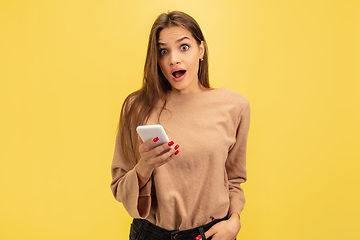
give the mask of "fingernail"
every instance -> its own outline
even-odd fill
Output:
[[[174,148],[176,151],[179,147],[179,145],[176,145]]]
[[[159,139],[160,138],[156,137],[153,139],[153,142],[157,142]]]
[[[170,146],[171,146],[175,143],[172,141],[171,141],[167,144]]]
[[[200,235],[195,238],[197,240],[201,240],[202,239]]]
[[[176,156],[179,152],[179,151],[178,149],[175,153]]]

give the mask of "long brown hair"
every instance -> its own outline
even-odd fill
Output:
[[[195,19],[185,13],[178,11],[173,11],[159,15],[152,26],[149,38],[147,53],[144,69],[143,85],[141,89],[132,93],[126,98],[122,107],[119,124],[119,128],[121,139],[121,150],[125,158],[135,163],[139,160],[138,151],[139,141],[136,132],[136,127],[145,123],[150,115],[152,110],[159,100],[163,102],[163,109],[165,108],[166,102],[166,93],[171,90],[171,85],[163,74],[158,64],[158,52],[157,45],[160,32],[162,29],[174,26],[179,26],[184,28],[191,32],[199,46],[204,41],[205,50],[202,62],[199,59],[199,67],[198,76],[200,84],[205,88],[210,88],[208,70],[208,51],[205,39],[199,26]]]

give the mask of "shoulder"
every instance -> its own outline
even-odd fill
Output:
[[[249,100],[244,96],[238,92],[234,91],[224,88],[218,88],[220,89],[215,89],[215,91],[217,94],[219,99],[223,99],[221,100],[225,102],[224,103],[237,106],[237,108],[241,110],[245,108],[249,105]]]
[[[220,88],[215,90],[224,97],[226,98],[235,100],[244,102],[248,102],[248,99],[238,92],[224,88]]]

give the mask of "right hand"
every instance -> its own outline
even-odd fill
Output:
[[[148,181],[154,169],[158,167],[163,165],[173,159],[179,152],[179,145],[177,145],[172,141],[163,144],[158,146],[153,149],[150,148],[156,143],[156,138],[150,140],[145,142],[141,142],[140,136],[141,145],[139,146],[140,158],[139,163],[135,166],[140,182],[140,188],[145,185]],[[169,146],[174,146],[168,151],[160,155],[163,151],[169,148]]]

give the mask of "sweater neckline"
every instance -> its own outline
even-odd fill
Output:
[[[181,93],[183,92],[173,91],[169,91],[168,96],[171,97],[179,98],[183,98],[187,99],[188,98],[192,98],[200,96],[202,97],[211,93],[223,90],[224,88],[222,87],[220,88],[213,88],[207,89],[199,92]]]

